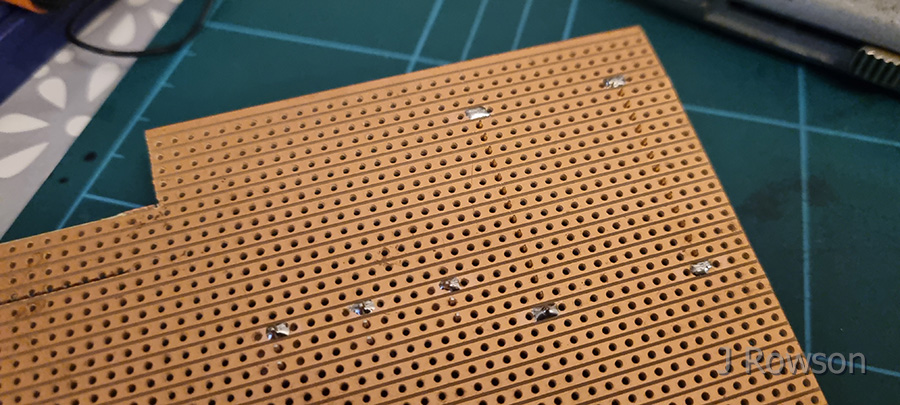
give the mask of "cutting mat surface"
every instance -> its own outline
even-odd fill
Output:
[[[712,161],[801,343],[813,352],[863,353],[868,357],[869,375],[818,376],[826,397],[834,403],[891,403],[900,393],[900,354],[893,346],[899,325],[884,320],[900,318],[900,303],[890,287],[900,283],[896,267],[900,254],[892,245],[900,233],[900,216],[894,206],[900,195],[895,179],[900,177],[897,161],[900,136],[896,121],[900,108],[895,100],[848,81],[801,68],[791,62],[663,16],[650,9],[619,1],[395,1],[388,7],[376,2],[304,2],[271,0],[260,4],[225,0],[191,48],[170,57],[138,62],[4,239],[6,240],[97,219],[155,202],[143,131],[152,127],[450,62],[635,24],[642,24],[656,47]],[[168,40],[189,22],[197,6],[189,1],[160,35]]]
[[[825,404],[818,385],[809,373],[767,373],[725,356],[751,348],[795,356],[802,352],[655,53],[641,29],[633,27],[401,75],[147,131],[151,165],[159,205],[0,246],[5,303],[0,317],[9,336],[1,345],[0,401],[171,403],[452,404],[683,403],[703,402]]]

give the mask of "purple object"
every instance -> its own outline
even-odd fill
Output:
[[[66,26],[75,13],[86,4],[88,0],[74,0],[68,6],[54,12],[45,14],[36,14],[6,3],[0,3],[0,104],[4,101],[24,82],[29,79],[32,73],[41,66],[67,42],[65,34]],[[110,2],[101,2],[103,7],[93,7],[87,11],[80,22],[83,26]]]

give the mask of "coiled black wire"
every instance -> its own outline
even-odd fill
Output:
[[[99,47],[85,42],[78,38],[76,30],[85,11],[97,4],[100,0],[91,0],[83,5],[74,15],[67,25],[65,33],[68,41],[81,48],[102,55],[116,57],[138,57],[160,55],[171,53],[177,51],[198,34],[203,28],[205,22],[213,7],[214,0],[207,0],[200,15],[187,33],[180,39],[173,43],[137,51],[119,50]]]

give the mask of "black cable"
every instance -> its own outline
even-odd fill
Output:
[[[213,7],[214,0],[207,0],[200,15],[187,33],[179,40],[173,43],[157,47],[144,49],[139,51],[129,51],[104,48],[89,44],[78,38],[76,32],[76,27],[82,16],[86,10],[93,6],[101,0],[91,0],[83,5],[75,14],[68,23],[66,29],[66,36],[69,42],[83,49],[102,55],[116,57],[136,57],[160,55],[171,53],[177,51],[201,31],[207,18]]]

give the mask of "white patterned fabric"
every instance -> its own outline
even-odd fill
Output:
[[[116,58],[97,55],[67,44],[14,93],[0,106],[0,236],[6,231],[88,123],[133,63],[134,58]],[[165,23],[181,0],[119,0],[101,13],[82,31],[81,35],[87,42],[105,47],[119,49],[143,49]]]

